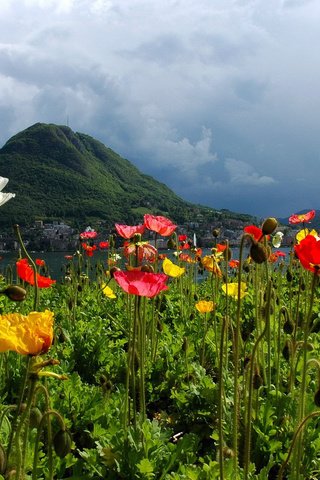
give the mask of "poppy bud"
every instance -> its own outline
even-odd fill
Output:
[[[291,321],[289,319],[287,320],[286,321],[283,326],[283,329],[285,333],[290,334],[293,332],[294,327]]]
[[[223,454],[224,458],[233,458],[234,456],[234,451],[230,448],[226,446],[224,447],[223,448]]]
[[[217,238],[218,237],[220,233],[220,229],[216,228],[214,230],[213,228],[212,234],[214,238]]]
[[[114,268],[113,266],[110,270],[110,275],[112,279],[114,277],[114,273],[121,270],[120,269],[120,268],[114,266]]]
[[[42,414],[39,408],[37,407],[33,407],[30,411],[30,416],[29,423],[31,428],[38,428],[40,424],[42,418]]]
[[[132,240],[133,240],[133,244],[134,242],[135,244],[141,242],[142,238],[142,237],[140,233],[135,233]]]
[[[152,265],[148,264],[146,264],[142,266],[141,269],[142,272],[153,273],[154,273],[154,269]]]
[[[263,385],[263,380],[260,374],[259,373],[255,373],[253,376],[253,388],[257,390],[258,389]]]
[[[7,458],[6,453],[2,445],[0,443],[0,473],[1,475],[5,473],[7,465]]]
[[[317,407],[320,407],[320,389],[318,389],[314,396],[314,402]]]
[[[59,430],[55,435],[53,439],[53,443],[55,452],[59,458],[64,458],[71,451],[71,447],[72,441],[70,433],[65,430]]]
[[[1,291],[1,293],[7,296],[10,300],[18,302],[25,300],[26,296],[27,293],[25,289],[17,285],[10,285],[5,289]]]
[[[263,222],[262,229],[263,234],[266,235],[272,234],[277,227],[278,225],[278,223],[276,219],[272,217],[269,217]]]
[[[268,253],[266,247],[262,244],[258,242],[254,241],[253,242],[250,249],[250,255],[252,259],[255,263],[260,264],[264,262],[268,259]]]
[[[176,248],[176,244],[172,237],[170,237],[167,242],[167,248],[172,249]]]
[[[290,354],[290,349],[289,342],[287,341],[282,351],[283,356],[287,362],[288,360],[289,362]]]
[[[293,277],[290,270],[287,270],[286,274],[286,278],[288,282],[292,282],[293,278]]]
[[[188,341],[187,337],[184,337],[182,347],[182,349],[185,353],[188,349]]]

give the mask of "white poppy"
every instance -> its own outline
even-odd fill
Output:
[[[0,177],[0,206],[1,206],[6,203],[10,199],[15,197],[15,194],[11,193],[3,193],[2,190],[6,185],[8,183],[8,179],[4,177]]]
[[[284,234],[285,233],[278,231],[272,238],[272,244],[275,248],[279,248],[281,245]]]

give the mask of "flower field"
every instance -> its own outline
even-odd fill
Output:
[[[30,258],[16,225],[16,234],[21,246],[21,258],[1,278],[0,350],[1,354],[0,387],[0,478],[17,480],[64,479],[89,479],[224,480],[273,479],[308,480],[320,478],[320,311],[319,298],[320,240],[316,232],[307,230],[306,223],[313,221],[314,213],[309,211],[307,216],[294,215],[291,224],[302,224],[290,254],[286,256],[279,250],[281,238],[276,219],[268,217],[261,227],[247,225],[239,242],[239,258],[234,259],[228,244],[213,231],[211,255],[206,255],[167,218],[147,214],[138,226],[115,225],[117,236],[124,243],[117,249],[114,235],[105,240],[90,228],[79,234],[79,250],[65,258],[63,283],[48,277],[43,260]],[[157,250],[157,238],[166,238],[172,253],[170,258]],[[105,262],[95,263],[95,250],[105,251]],[[146,229],[153,234],[153,243],[143,240]]]

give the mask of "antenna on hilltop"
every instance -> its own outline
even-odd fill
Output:
[[[69,115],[67,115],[67,121],[66,124],[68,128],[69,126]]]

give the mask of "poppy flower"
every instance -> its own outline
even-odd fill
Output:
[[[98,248],[97,247],[96,245],[91,246],[86,243],[82,243],[82,246],[87,256],[91,257],[94,255],[94,251]]]
[[[149,214],[145,214],[144,217],[144,223],[147,229],[151,230],[161,235],[162,236],[170,236],[176,230],[177,226],[177,225],[173,224],[173,222],[167,218],[163,216],[154,216]]]
[[[139,271],[118,271],[114,273],[114,278],[116,281],[125,292],[131,294],[145,297],[152,298],[160,293],[160,292],[168,289],[166,282],[168,278],[165,274],[159,273],[158,274]]]
[[[178,236],[178,241],[181,242],[185,242],[187,239],[187,235],[183,234]]]
[[[174,278],[178,278],[179,277],[185,273],[185,268],[181,267],[180,267],[172,262],[169,258],[165,258],[167,259],[164,259],[162,267],[165,274],[169,276]]]
[[[36,355],[46,353],[49,349],[53,340],[53,312],[47,310],[44,312],[32,312],[25,316],[19,313],[15,313],[0,315],[0,352],[15,351],[20,354],[29,355]]]
[[[196,309],[201,313],[208,313],[214,310],[214,302],[212,301],[201,300],[195,304]]]
[[[318,234],[316,230],[314,229],[310,230],[307,228],[305,228],[296,233],[296,237],[295,237],[298,243],[302,241],[307,235],[311,235],[315,237],[318,237]]]
[[[36,265],[41,267],[45,265],[45,261],[42,259],[36,259],[35,261]]]
[[[282,251],[278,250],[275,252],[278,256],[279,257],[286,257],[286,253]]]
[[[211,272],[219,277],[222,277],[222,273],[220,268],[217,263],[216,258],[215,260],[214,256],[204,256],[201,260],[201,262],[203,266],[206,270]]]
[[[301,263],[304,268],[313,272],[319,275],[320,273],[320,240],[312,235],[307,235],[300,243],[294,246],[294,250]]]
[[[254,225],[252,225],[244,227],[244,232],[249,234],[252,235],[255,240],[258,241],[263,237],[263,234],[262,229]]]
[[[109,248],[109,242],[107,241],[101,241],[99,244],[99,248],[101,249],[105,249]]]
[[[183,261],[187,263],[196,263],[196,260],[190,256],[191,255],[185,253],[181,253],[180,255],[179,253],[179,260]]]
[[[20,278],[33,286],[35,284],[34,273],[33,268],[29,264],[27,259],[23,258],[16,262],[17,273]],[[38,288],[49,288],[52,284],[56,283],[56,281],[38,274],[36,276]]]
[[[187,242],[183,242],[183,243],[179,245],[179,250],[190,250],[190,248],[191,248],[189,243]]]
[[[315,210],[312,210],[308,212],[303,214],[292,214],[289,218],[289,223],[291,224],[308,223],[312,221],[315,216],[316,213]]]
[[[115,293],[113,291],[108,285],[104,284],[102,286],[102,291],[105,296],[111,299],[115,299],[116,297]]]
[[[238,299],[238,284],[236,281],[235,283],[231,283],[225,284],[222,285],[222,290],[223,290],[225,294],[234,298],[234,299]],[[245,282],[241,282],[240,287],[240,299],[242,299],[247,293],[246,289],[247,289],[246,283]]]
[[[235,269],[239,267],[239,262],[240,264],[239,260],[233,259],[231,260],[230,260],[228,264],[230,268],[231,268]]]
[[[137,255],[138,257],[138,261],[140,262],[144,259],[150,261],[155,261],[157,254],[157,249],[152,245],[147,242],[139,242],[137,243],[125,243],[123,252],[126,257],[128,257],[131,255]]]
[[[93,239],[97,237],[97,232],[89,227],[84,231],[85,232],[80,233],[80,238],[83,239]]]
[[[7,179],[9,178],[1,177],[0,178],[0,206],[1,206],[11,199],[15,197],[15,194],[11,193],[6,193],[2,192],[2,189],[5,187],[9,180]]]
[[[73,260],[73,255],[65,255],[64,258],[69,261]]]
[[[282,241],[284,234],[283,232],[279,231],[272,237],[272,244],[275,248],[279,248],[282,242]]]
[[[223,252],[226,250],[227,246],[226,244],[219,244],[219,242],[216,246],[216,249],[218,253]]]
[[[134,226],[125,225],[115,223],[115,228],[119,236],[126,239],[131,239],[136,234],[143,234],[145,230],[145,225],[141,224]]]

